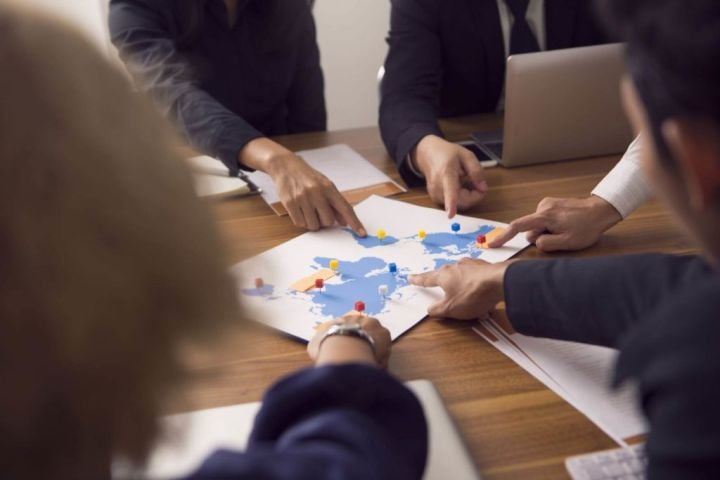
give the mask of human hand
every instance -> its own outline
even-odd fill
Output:
[[[280,200],[296,226],[315,231],[323,227],[329,227],[337,223],[343,226],[348,226],[357,234],[363,237],[368,234],[356,215],[353,208],[328,178],[308,165],[303,159],[280,145],[264,137],[251,141],[241,152],[241,162],[249,167],[258,169],[270,175],[275,185]]]
[[[391,339],[389,331],[381,325],[379,321],[373,318],[358,314],[350,314],[338,319],[321,324],[313,338],[309,343],[307,348],[309,356],[315,361],[316,365],[346,363],[367,363],[387,367],[391,350]],[[358,325],[374,339],[374,347],[364,340],[354,337],[337,335],[325,338],[325,334],[332,325],[345,324]]]
[[[408,278],[411,284],[422,287],[440,287],[444,290],[445,296],[442,300],[430,306],[427,313],[432,316],[452,318],[462,320],[472,320],[486,317],[504,297],[503,285],[505,272],[509,263],[490,264],[481,260],[465,258],[453,265],[446,265],[437,270],[417,275],[412,275]]]
[[[539,203],[536,213],[514,220],[504,232],[488,244],[492,248],[500,247],[520,232],[527,232],[528,241],[535,244],[539,250],[547,252],[562,250],[580,250],[591,246],[596,243],[605,231],[622,220],[620,213],[608,202],[598,196],[592,196],[585,198],[545,198]]]
[[[418,168],[426,178],[428,193],[434,202],[445,206],[449,218],[454,217],[459,209],[466,210],[480,203],[486,195],[488,188],[483,169],[480,163],[472,152],[465,148],[434,135],[428,135],[417,144],[411,156]]]

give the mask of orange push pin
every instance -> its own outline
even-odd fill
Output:
[[[262,289],[264,286],[264,280],[261,278],[255,278],[254,283],[256,289]]]

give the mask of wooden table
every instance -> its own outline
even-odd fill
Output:
[[[395,342],[390,370],[402,380],[426,378],[434,382],[445,400],[465,439],[484,478],[497,479],[550,479],[567,478],[563,463],[566,456],[612,447],[614,443],[582,415],[473,332],[469,323],[427,319]],[[190,356],[189,363],[199,379],[190,386],[185,401],[173,409],[207,408],[259,400],[265,389],[281,376],[310,365],[303,344],[274,332],[254,329],[250,332],[227,333],[210,351]],[[547,196],[585,196],[619,159],[615,156],[512,169],[496,168],[487,170],[490,191],[486,201],[468,214],[505,222],[533,211],[540,200]],[[212,205],[227,244],[229,264],[278,245],[303,232],[294,228],[287,217],[277,217],[258,197],[223,200]],[[667,211],[653,201],[607,233],[595,247],[583,252],[562,255],[590,256],[653,251],[688,253],[694,250],[673,225]],[[384,148],[376,128],[363,128],[337,132],[278,137],[279,142],[294,150],[315,148],[341,143],[347,144],[397,180],[398,175]],[[463,139],[473,130],[497,128],[499,119],[491,117],[475,117],[446,122],[443,127],[451,139]],[[424,189],[414,189],[396,198],[418,205],[432,206]],[[530,247],[520,258],[549,257]]]

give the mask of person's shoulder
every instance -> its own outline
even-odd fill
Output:
[[[674,377],[683,378],[711,376],[720,379],[720,355],[717,354],[720,343],[720,274],[709,273],[700,279],[671,294],[642,322],[628,334],[621,344],[621,353],[618,365],[618,374],[620,378],[633,376],[658,378],[662,377],[669,381]]]

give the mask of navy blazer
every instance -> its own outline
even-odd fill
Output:
[[[524,334],[603,345],[621,349],[616,370],[616,383],[629,379],[636,380],[640,390],[642,407],[650,426],[647,448],[649,479],[720,479],[720,279],[720,273],[712,270],[699,257],[678,257],[667,255],[647,254],[605,258],[518,262],[508,268],[505,278],[505,291],[508,316],[515,329]]]
[[[259,137],[324,130],[326,126],[323,77],[320,64],[314,21],[307,0],[243,0],[239,2],[237,23],[230,29],[224,1],[220,0],[192,0],[201,6],[202,13],[197,35],[188,38],[185,25],[193,23],[179,0],[111,0],[109,18],[111,38],[143,92],[148,93],[176,125],[193,147],[202,152],[221,159],[234,175],[239,171],[238,153],[250,141]]]
[[[263,479],[324,480],[411,480],[423,478],[428,446],[428,434],[422,406],[409,390],[385,372],[378,368],[360,365],[342,365],[308,369],[282,380],[267,392],[255,422],[247,450],[243,453],[223,450],[214,453],[188,480],[259,480]]]
[[[414,185],[421,182],[407,169],[404,161],[407,155],[425,135],[443,135],[437,124],[437,118],[459,116],[496,111],[503,88],[505,77],[505,47],[496,0],[392,0],[391,22],[388,40],[389,50],[385,63],[385,74],[381,89],[380,124],[382,137],[389,153],[401,167],[401,173],[407,182]],[[593,2],[586,0],[545,0],[546,46],[548,50],[576,47],[605,43],[607,39],[594,17]]]

